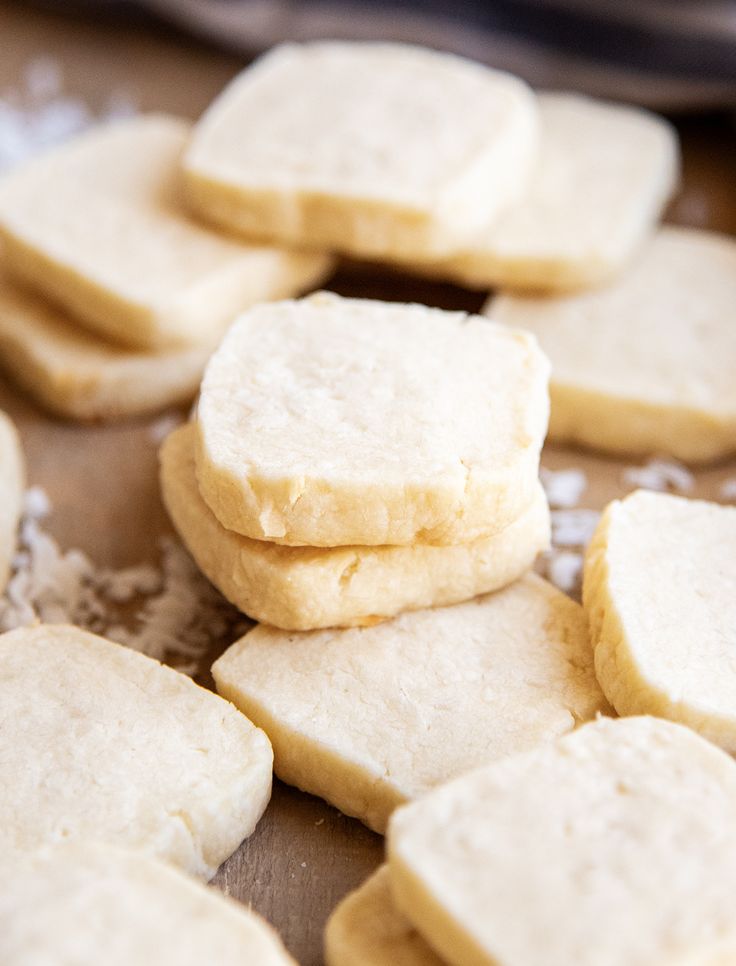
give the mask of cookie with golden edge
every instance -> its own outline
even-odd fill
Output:
[[[597,677],[609,700],[621,715],[652,714],[684,723],[733,754],[736,750],[736,668],[731,656],[736,645],[736,508],[647,491],[638,491],[607,506],[585,556],[583,599],[590,624]]]
[[[128,966],[145,963],[160,966],[198,966],[205,961],[224,966],[240,966],[248,962],[264,966],[295,966],[273,929],[253,911],[147,854],[96,843],[73,843],[10,858],[0,857],[0,869],[14,885],[0,891],[0,961],[6,966],[27,966],[34,964],[73,964],[77,966],[98,966],[102,957],[107,966]]]
[[[325,42],[279,46],[248,68],[217,98],[196,126],[183,161],[186,194],[194,211],[222,227],[278,243],[339,251],[345,254],[389,259],[440,256],[451,252],[524,191],[537,146],[537,106],[532,92],[520,79],[453,55],[403,44]]]
[[[341,298],[331,293],[319,293],[304,299],[259,305],[239,316],[207,365],[198,406],[197,477],[202,496],[224,527],[253,538],[287,545],[315,547],[465,543],[503,530],[529,506],[536,492],[539,455],[548,420],[548,364],[531,335],[474,316],[413,305]]]
[[[0,852],[25,852],[63,841],[77,843],[98,840],[143,850],[208,879],[253,830],[271,797],[272,753],[267,736],[225,701],[183,675],[135,651],[68,625],[40,625],[0,635],[0,732],[3,737],[0,808]]]
[[[550,440],[577,443],[605,452],[638,456],[659,452],[692,462],[710,461],[736,451],[736,327],[733,323],[733,306],[736,299],[736,240],[716,233],[666,226],[651,239],[625,273],[606,287],[579,294],[550,298],[503,295],[492,300],[484,311],[496,321],[525,328],[536,336],[552,363]]]
[[[154,351],[131,349],[105,340],[78,326],[59,310],[29,290],[19,287],[0,274],[0,366],[8,376],[47,410],[59,416],[82,421],[117,419],[151,413],[169,406],[185,403],[196,395],[206,363],[215,345]]]
[[[290,630],[369,624],[406,610],[455,603],[504,586],[524,574],[549,543],[549,509],[540,485],[531,504],[518,519],[498,533],[468,544],[325,548],[289,547],[251,539],[223,528],[204,502],[198,490],[194,464],[195,425],[190,424],[173,431],[161,449],[161,483],[163,499],[175,528],[202,571],[230,601],[255,620]]]
[[[3,590],[7,582],[13,557],[15,552],[18,524],[21,516],[25,483],[25,463],[18,434],[12,420],[0,410],[0,594]]]
[[[396,908],[391,895],[390,873],[387,866],[383,865],[366,881],[342,900],[332,913],[326,924],[324,940],[326,966],[386,966],[389,962],[395,966],[442,966],[443,962],[408,921]]]
[[[229,322],[242,308],[264,299],[285,297],[309,288],[323,279],[331,264],[325,257],[252,246],[216,233],[193,220],[182,207],[179,170],[180,157],[189,136],[190,125],[177,118],[153,114],[101,125],[11,172],[0,180],[0,237],[3,247],[3,260],[8,272],[59,304],[93,332],[130,347],[148,349],[216,342]]]
[[[444,261],[414,265],[419,272],[477,289],[504,288],[553,292],[587,288],[614,278],[631,259],[650,234],[679,181],[679,145],[674,127],[662,118],[634,107],[617,105],[573,94],[543,93],[539,96],[540,148],[528,188],[521,199],[505,209],[482,230],[465,252]]]
[[[733,962],[736,952],[736,924],[732,913],[736,882],[736,834],[733,817],[736,801],[736,766],[730,757],[689,729],[667,721],[644,717],[598,720],[542,748],[488,765],[449,783],[394,813],[387,840],[392,894],[398,908],[444,960],[457,966],[560,966],[583,962],[607,966],[668,966],[673,963]]]
[[[381,833],[395,807],[478,765],[550,741],[608,707],[594,676],[586,622],[580,606],[532,573],[503,590],[455,606],[414,611],[372,627],[289,633],[261,624],[228,649],[211,668],[218,690],[268,734],[274,748],[275,773],[283,780],[320,797]]]

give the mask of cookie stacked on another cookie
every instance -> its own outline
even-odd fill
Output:
[[[186,197],[196,214],[247,237],[372,259],[482,290],[493,287],[550,290],[583,289],[617,275],[651,232],[678,182],[679,152],[676,131],[667,121],[646,111],[571,94],[544,93],[537,97],[520,79],[463,58],[404,44],[321,42],[277,47],[247,69],[215,100],[196,127],[182,162]]]
[[[736,801],[736,767],[730,757],[684,727],[651,717],[595,721],[547,746],[476,769],[395,812],[386,839],[388,864],[339,905],[326,925],[325,958],[329,966],[381,966],[388,961],[403,966],[498,966],[561,966],[576,962],[646,966],[674,963],[731,963],[736,940],[731,901],[736,883],[736,839],[731,818]]]
[[[187,122],[161,115],[147,115],[101,126],[4,177],[0,183],[0,237],[4,249],[0,277],[0,363],[16,381],[52,411],[78,419],[106,419],[152,411],[193,397],[206,361],[230,321],[240,310],[262,299],[281,298],[307,289],[324,277],[331,264],[329,258],[246,244],[219,234],[193,220],[182,206],[178,163],[190,132]]]
[[[539,454],[546,430],[548,365],[532,337],[474,317],[417,306],[345,299],[323,292],[303,300],[262,305],[245,313],[233,326],[206,368],[195,426],[181,431],[164,446],[162,468],[164,497],[177,530],[211,580],[251,616],[288,629],[365,624],[414,608],[456,602],[500,587],[524,573],[548,540],[548,510],[537,478]]]

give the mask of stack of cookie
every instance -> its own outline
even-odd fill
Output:
[[[192,209],[204,218],[247,237],[393,263],[411,271],[484,290],[497,287],[550,290],[573,289],[597,284],[618,274],[649,235],[678,180],[679,156],[676,133],[667,122],[647,112],[562,93],[537,96],[519,79],[455,56],[399,45],[326,42],[277,48],[239,76],[213,104],[196,127],[183,160],[185,193]]]
[[[175,527],[203,571],[243,611],[264,623],[230,648],[212,668],[218,690],[270,736],[276,774],[383,832],[393,808],[471,767],[550,740],[608,708],[594,675],[583,608],[528,571],[549,537],[549,510],[538,480],[539,455],[547,424],[547,362],[530,335],[480,318],[418,306],[347,299],[321,292],[298,301],[265,304],[248,311],[235,323],[207,365],[195,421],[176,430],[162,446],[162,493]]]
[[[162,489],[171,519],[202,570],[233,603],[262,624],[231,648],[212,668],[218,689],[267,732],[274,745],[276,774],[383,832],[395,807],[480,764],[550,741],[610,708],[596,680],[583,609],[528,571],[549,537],[548,507],[536,475],[547,424],[547,362],[528,333],[475,318],[416,306],[349,300],[323,293],[304,300],[254,307],[233,325],[207,367],[195,421],[173,433],[162,449]],[[677,178],[677,144],[669,125],[645,113],[560,94],[538,98],[517,79],[447,55],[397,46],[328,43],[278,49],[235,80],[198,123],[182,161],[186,199],[198,216],[246,237],[393,263],[406,269],[483,288],[499,285],[562,289],[593,284],[620,270],[652,228]]]
[[[286,630],[369,624],[407,610],[460,601],[505,585],[525,572],[548,540],[548,508],[538,480],[539,455],[548,420],[547,363],[531,336],[478,318],[417,306],[344,299],[326,292],[298,301],[262,304],[239,317],[209,362],[201,390],[196,422],[177,431],[165,444],[161,463],[164,498],[177,529],[204,572],[243,612]]]
[[[151,115],[103,126],[15,171],[0,182],[0,237],[4,246],[0,279],[0,363],[17,382],[50,410],[75,419],[107,419],[148,412],[190,399],[196,391],[206,360],[228,324],[239,311],[261,299],[280,298],[306,290],[324,277],[331,264],[330,258],[250,245],[218,234],[194,221],[183,209],[179,184],[179,158],[189,136],[189,125],[175,118]]]

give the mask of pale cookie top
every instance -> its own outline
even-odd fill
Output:
[[[546,747],[493,764],[456,780],[397,812],[390,824],[388,850],[395,901],[448,963],[560,966],[586,962],[602,966],[668,966],[673,963],[711,963],[710,954],[725,951],[736,957],[736,924],[732,910],[736,889],[736,766],[728,756],[687,729],[655,718],[603,719]]]
[[[731,752],[736,752],[736,508],[639,490],[622,501],[615,501],[607,507],[586,556],[583,599],[590,616],[598,677],[605,692],[620,713],[652,713],[684,722]]]
[[[5,748],[0,767],[0,850],[28,850],[62,841],[102,840],[144,849],[207,878],[253,829],[270,797],[272,753],[266,736],[228,703],[193,683],[189,678],[138,653],[70,626],[41,625],[0,635],[0,728]]]
[[[684,408],[711,414],[715,418],[736,418],[736,327],[733,323],[733,307],[736,302],[736,240],[713,233],[667,226],[658,232],[623,275],[606,287],[566,297],[540,298],[505,295],[492,300],[486,311],[494,320],[525,328],[536,335],[552,363],[552,385],[575,387],[622,400],[634,400],[643,404]]]
[[[15,552],[17,528],[21,514],[25,481],[25,465],[19,438],[13,422],[4,412],[0,411],[0,593],[2,593],[9,575],[11,562]]]
[[[679,163],[678,135],[667,121],[649,112],[569,94],[547,93],[539,95],[541,138],[539,153],[528,188],[521,200],[505,209],[478,237],[469,251],[444,264],[449,274],[472,285],[551,289],[570,289],[598,283],[615,274],[649,233],[677,182]]]
[[[230,648],[212,667],[218,689],[268,732],[274,744],[278,773],[280,752],[294,736],[312,759],[311,770],[321,774],[321,756],[341,760],[344,773],[358,770],[374,801],[359,817],[378,828],[397,801],[418,796],[434,786],[487,761],[526,749],[563,734],[607,707],[593,674],[592,655],[582,608],[539,577],[529,574],[504,590],[449,607],[417,611],[371,627],[290,633],[261,624]],[[337,788],[318,792],[328,798],[341,793]]]
[[[532,337],[476,317],[419,306],[346,299],[323,292],[304,300],[261,305],[240,316],[207,366],[200,399],[197,474],[202,495],[224,527],[258,539],[316,546],[463,542],[504,528],[531,502],[548,414],[547,363]]]
[[[325,960],[328,966],[439,966],[444,962],[436,955],[403,915],[396,908],[392,900],[389,870],[384,864],[357,889],[348,895],[335,909],[327,922],[325,932]]]
[[[148,347],[177,343],[215,343],[225,324],[254,298],[291,294],[289,275],[317,274],[324,259],[253,247],[218,234],[191,219],[181,207],[178,163],[190,131],[187,122],[163,115],[146,115],[102,125],[7,175],[0,182],[0,236],[5,240],[8,269],[68,308],[87,327],[132,346]]]
[[[251,963],[261,966],[293,966],[293,962],[270,926],[253,912],[192,879],[168,865],[139,852],[130,852],[109,846],[74,843],[10,858],[0,857],[0,869],[13,887],[0,890],[0,960],[4,966],[29,966],[33,964],[96,966],[102,961],[108,966],[198,966],[204,963],[233,966]]]
[[[278,47],[240,75],[212,105],[197,126],[184,160],[185,172],[200,190],[220,191],[256,231],[269,227],[280,237],[315,245],[315,238],[304,233],[312,218],[315,229],[342,250],[392,248],[397,239],[391,237],[391,219],[405,220],[408,230],[427,229],[427,237],[417,236],[417,243],[448,250],[475,225],[485,224],[496,211],[523,191],[533,158],[536,138],[536,108],[532,92],[518,78],[452,55],[400,44],[322,42]],[[319,205],[342,212],[346,219],[339,232],[319,218]],[[373,232],[363,235],[359,224],[351,234],[351,217],[373,223]],[[265,210],[267,224],[259,223],[260,210]],[[206,209],[205,194],[196,203]]]

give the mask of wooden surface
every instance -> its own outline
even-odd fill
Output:
[[[151,422],[84,428],[49,419],[7,385],[0,382],[0,405],[15,418],[23,439],[31,481],[46,488],[55,509],[49,526],[63,547],[82,547],[98,564],[119,566],[157,558],[157,538],[170,531],[158,495],[155,446],[150,433]],[[361,882],[382,858],[382,839],[319,801],[276,783],[272,802],[256,832],[221,869],[214,884],[257,909],[277,927],[300,964],[321,963],[321,935],[325,917],[344,893]],[[184,41],[130,29],[114,30],[22,11],[20,6],[0,3],[0,90],[11,85],[30,57],[48,54],[62,62],[70,90],[99,105],[114,87],[125,87],[141,109],[161,109],[195,117],[240,65],[236,58],[203,49]],[[685,151],[685,189],[671,211],[677,220],[736,233],[736,136],[728,119],[690,120],[681,126]],[[356,266],[343,269],[330,286],[343,293],[426,302],[444,307],[478,309],[483,298],[449,286],[436,286]],[[580,505],[597,508],[626,490],[621,477],[626,464],[548,447],[542,461],[551,468],[578,466],[588,474],[589,486]],[[736,463],[698,472],[697,495],[716,498],[721,481],[736,474]],[[217,652],[230,642],[212,642]]]

